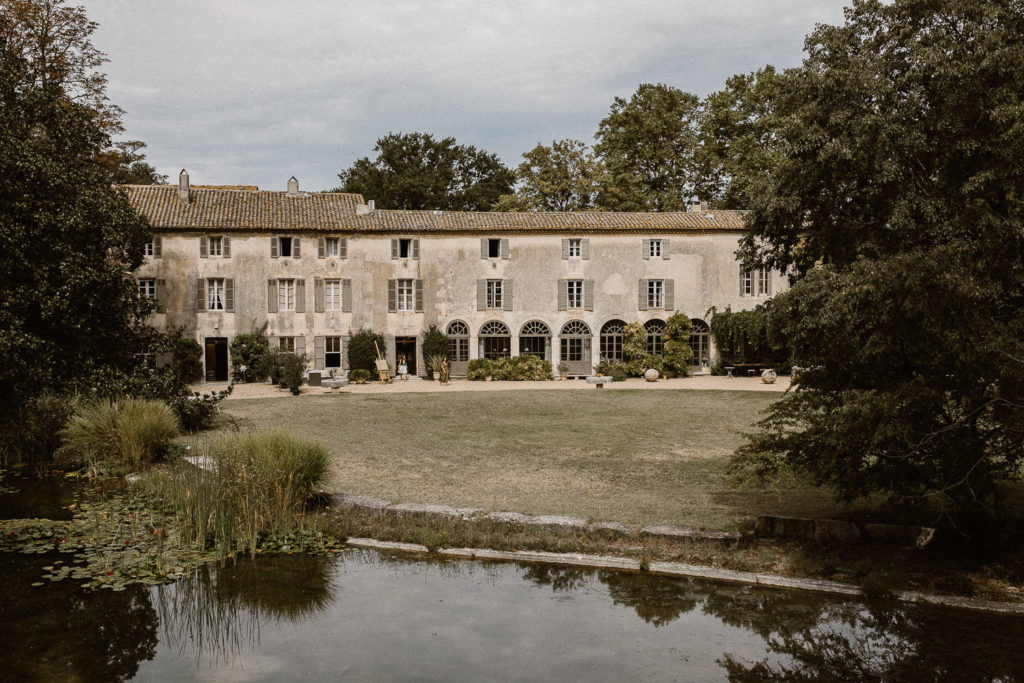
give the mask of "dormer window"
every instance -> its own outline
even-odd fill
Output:
[[[281,257],[298,259],[300,256],[300,238],[296,236],[275,236],[271,238],[271,257],[276,258]]]
[[[391,247],[392,259],[419,259],[419,239],[413,238],[393,238],[391,241]]]
[[[399,257],[404,259],[410,257],[411,249],[411,239],[405,238],[399,240]]]

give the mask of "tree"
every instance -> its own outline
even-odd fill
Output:
[[[888,5],[873,0],[855,3],[842,27],[819,27],[808,39],[805,65],[787,74],[775,105],[784,156],[772,177],[768,192],[754,202],[742,251],[748,262],[789,269],[801,280],[769,305],[769,329],[791,343],[796,365],[803,366],[797,390],[772,406],[759,431],[738,453],[737,467],[770,472],[782,467],[808,473],[847,500],[881,491],[900,501],[940,501],[961,512],[998,509],[1001,480],[1021,480],[1024,460],[1024,224],[1022,218],[1024,135],[1024,7],[1009,0],[900,0]]]
[[[514,195],[504,195],[494,210],[537,211],[582,211],[595,209],[595,202],[602,173],[602,166],[589,148],[579,140],[565,139],[555,141],[549,146],[539,144],[532,150],[522,155],[525,161],[519,165],[515,174],[520,184]]]
[[[666,85],[641,84],[628,102],[621,98],[615,98],[609,115],[600,122],[596,136],[595,151],[608,171],[597,200],[602,209],[626,211],[642,210],[671,211],[682,210],[694,195],[696,174],[694,160],[697,143],[697,123],[699,100],[696,96]]]
[[[378,154],[374,161],[364,156],[338,175],[342,183],[336,191],[358,193],[375,201],[380,208],[420,210],[425,209],[471,211],[486,211],[491,209],[502,195],[512,193],[514,173],[502,164],[496,156],[471,146],[458,145],[452,137],[437,140],[429,133],[391,134],[378,140],[374,149]]]

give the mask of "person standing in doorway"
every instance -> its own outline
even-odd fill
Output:
[[[407,381],[408,375],[408,368],[407,361],[405,355],[402,355],[399,362],[398,372],[402,380],[403,381]]]

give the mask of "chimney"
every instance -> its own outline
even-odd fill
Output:
[[[700,212],[706,210],[706,206],[704,202],[700,201],[691,202],[688,208],[688,212]]]
[[[189,177],[186,170],[182,169],[179,175],[179,185],[178,192],[179,202],[187,204],[189,201],[190,192],[189,187]]]
[[[288,180],[287,187],[287,196],[293,197],[295,196],[299,196],[299,188],[297,179],[293,176]]]
[[[366,204],[357,204],[356,209],[356,215],[367,215],[371,213],[375,210],[375,200],[368,200]]]

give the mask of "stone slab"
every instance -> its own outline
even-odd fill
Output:
[[[405,503],[388,505],[386,511],[402,515],[416,517],[427,517],[434,516],[452,518],[473,519],[482,513],[483,509],[473,508],[455,508],[450,506],[431,504]]]
[[[704,531],[691,528],[671,525],[651,525],[640,529],[640,535],[677,540],[702,540],[731,542],[740,540],[743,535],[739,532],[717,531]]]
[[[520,513],[501,511],[487,514],[483,518],[489,520],[506,523],[513,523],[528,524],[532,519],[532,517]]]
[[[559,515],[542,515],[530,518],[527,524],[534,526],[549,527],[561,529],[582,529],[586,528],[587,524],[586,520],[578,517]]]
[[[407,552],[420,552],[425,553],[430,551],[426,546],[418,544],[397,542],[383,541],[367,538],[348,538],[346,544],[353,547],[368,548],[380,550],[391,550]]]
[[[612,535],[627,536],[632,536],[636,531],[635,527],[619,522],[594,522],[587,525],[587,529],[593,532],[604,533]]]

